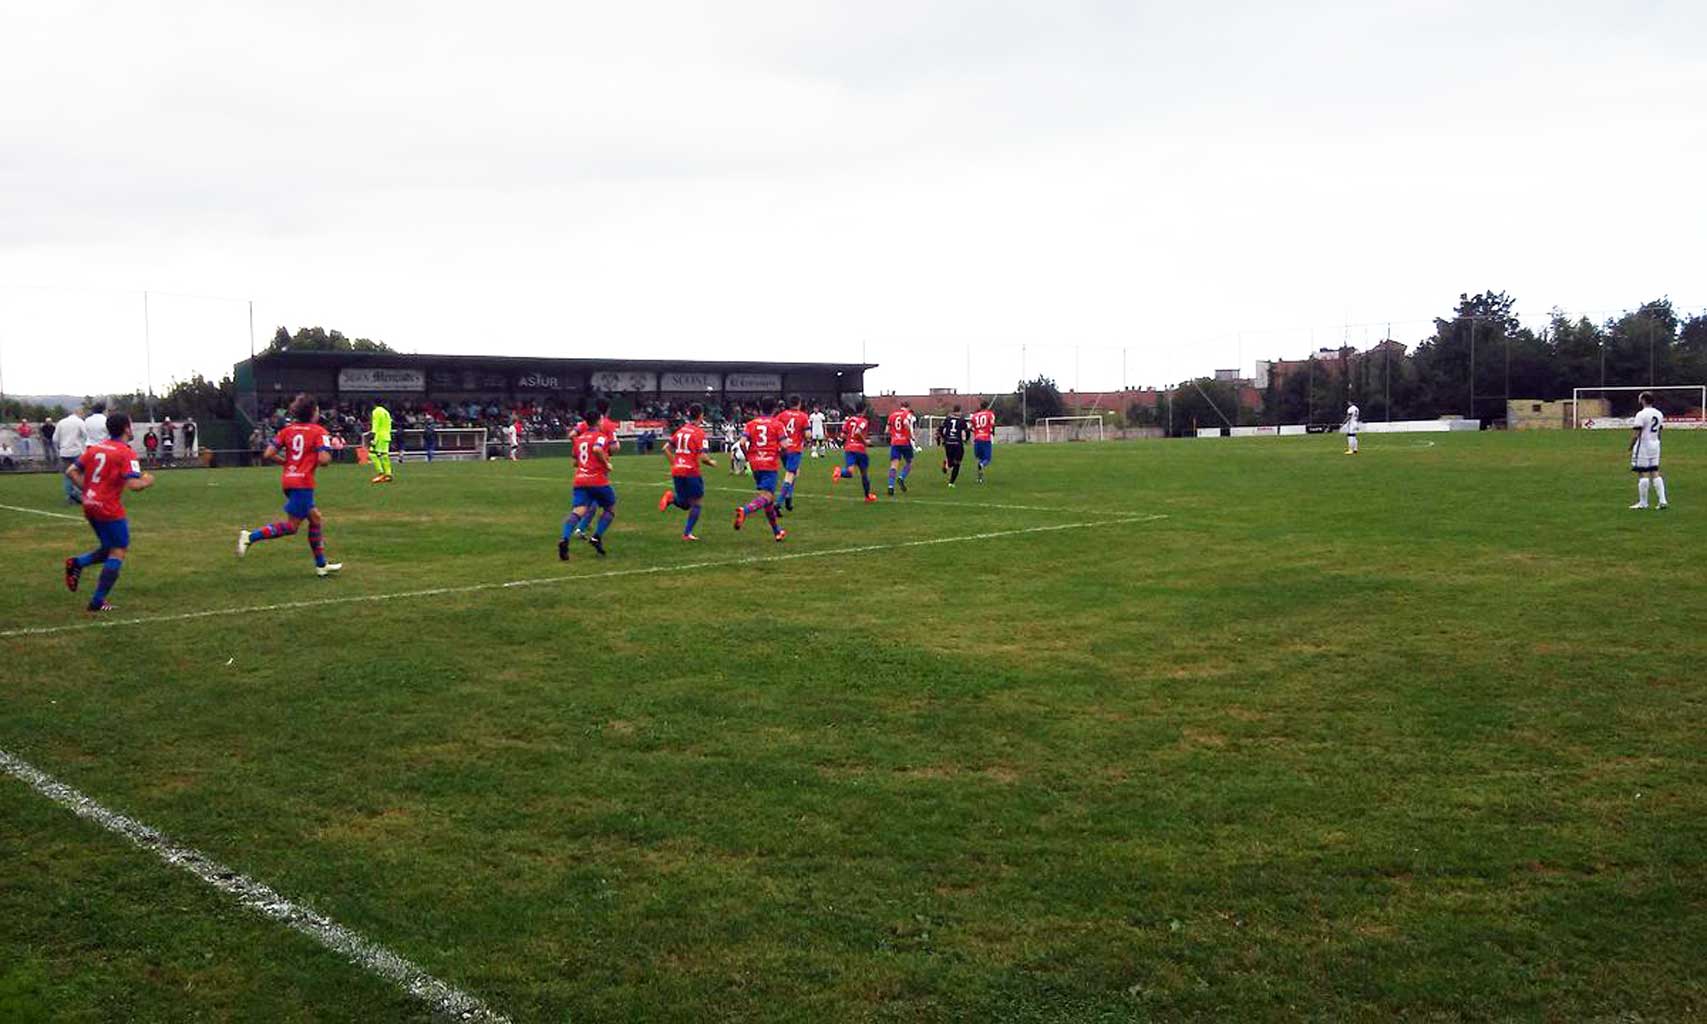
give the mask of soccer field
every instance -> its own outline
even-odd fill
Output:
[[[604,559],[578,543],[567,565],[554,552],[568,490],[568,462],[404,465],[387,488],[353,465],[324,468],[318,495],[339,577],[318,579],[302,536],[232,552],[237,529],[277,518],[277,470],[173,471],[128,501],[135,540],[108,619],[93,624],[60,582],[60,562],[93,540],[51,476],[0,478],[0,750],[391,952],[511,1021],[887,1021],[1684,1019],[1707,1013],[1707,637],[1701,551],[1707,519],[1707,436],[1680,432],[1665,441],[1672,510],[1637,513],[1621,432],[1367,437],[1354,459],[1335,437],[998,447],[989,485],[948,489],[927,451],[907,497],[870,506],[808,459],[786,543],[773,544],[760,518],[735,534],[727,513],[751,488],[712,468],[699,545],[680,542],[681,512],[657,513],[663,458],[618,458],[619,515]],[[0,773],[0,1020],[430,1020],[435,1008],[372,970],[372,956],[331,950]]]

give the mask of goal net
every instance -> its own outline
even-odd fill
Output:
[[[1044,417],[1037,422],[1043,427],[1043,442],[1104,440],[1105,420],[1100,416]]]
[[[486,428],[442,428],[437,430],[434,449],[430,457],[434,459],[482,461],[486,455],[488,432]],[[404,460],[428,458],[424,431],[419,429],[405,429],[397,432],[397,442],[399,446],[399,457]]]
[[[1701,429],[1707,426],[1707,385],[1670,385],[1660,386],[1574,387],[1569,413],[1572,424],[1579,429],[1631,429],[1636,412],[1641,409],[1640,396],[1644,391],[1653,394],[1655,407],[1664,415],[1666,428]]]

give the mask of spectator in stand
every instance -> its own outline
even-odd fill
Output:
[[[266,436],[261,426],[257,425],[249,437],[250,465],[261,464],[266,440]]]
[[[106,423],[105,406],[104,401],[98,401],[93,404],[91,413],[84,419],[84,440],[85,446],[103,442],[109,439]]]
[[[159,439],[153,428],[149,428],[143,438],[143,445],[147,461],[151,465],[156,462]]]
[[[81,408],[75,408],[56,424],[53,434],[63,468],[67,469],[80,458],[85,448],[85,423]],[[82,502],[82,494],[70,478],[61,473],[63,488],[68,503],[80,506]]]
[[[44,464],[51,465],[57,456],[57,450],[53,442],[55,428],[53,422],[46,417],[40,424],[39,437],[42,449]]]
[[[17,461],[12,446],[8,440],[0,440],[0,470],[11,470],[17,468]]]
[[[183,448],[186,455],[193,457],[196,453],[196,423],[192,420],[186,420],[182,427],[184,439]]]

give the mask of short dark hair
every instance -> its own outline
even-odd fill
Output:
[[[318,411],[318,402],[314,397],[305,393],[297,394],[290,406],[290,415],[293,420],[300,423],[310,423]]]
[[[789,396],[788,402],[789,408],[798,409],[802,406],[803,400],[799,394]]]
[[[761,413],[768,416],[774,414],[776,407],[776,400],[769,397],[760,398],[759,407]]]
[[[697,403],[691,403],[688,407],[687,411],[689,420],[691,421],[699,419],[703,414],[703,408],[701,404]]]
[[[952,412],[959,414],[963,409],[960,404],[957,403],[952,406]]]
[[[106,403],[103,401],[94,401],[91,406],[91,414],[98,414],[103,412],[106,408]]]
[[[128,414],[121,412],[115,412],[107,416],[107,425],[109,437],[117,441],[131,425],[131,420]]]
[[[988,409],[991,405],[991,401],[988,397],[980,399],[980,409]]]
[[[1654,401],[1653,394],[1647,391],[1642,391],[1639,396],[1639,400],[1645,405],[1652,405]]]

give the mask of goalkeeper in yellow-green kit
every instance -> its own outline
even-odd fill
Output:
[[[387,483],[393,480],[391,464],[392,419],[390,413],[381,405],[376,403],[372,410],[370,418],[370,431],[369,454],[378,472],[369,483]]]

